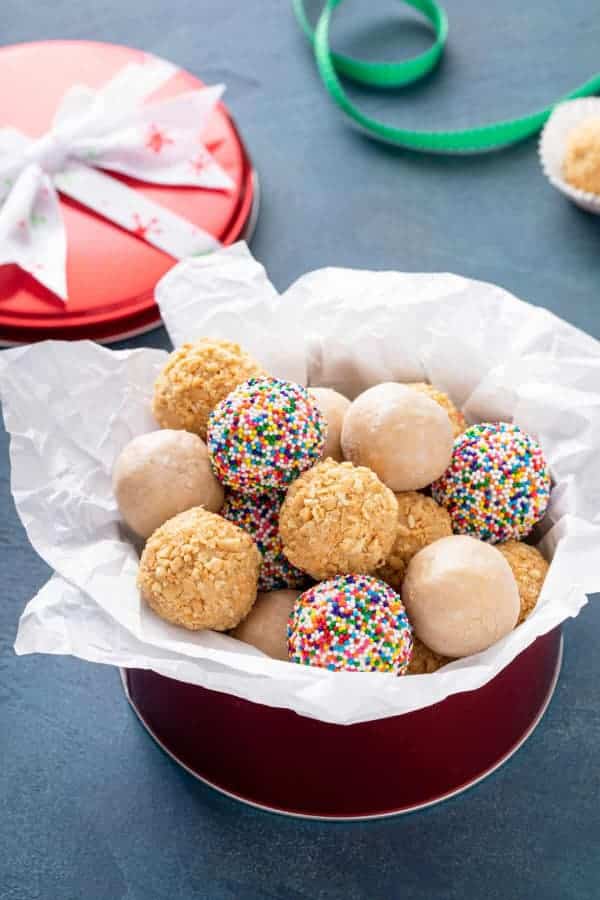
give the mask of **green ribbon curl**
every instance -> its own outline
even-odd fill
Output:
[[[314,30],[308,20],[303,0],[292,0],[295,15],[312,47],[320,76],[330,96],[348,117],[375,139],[421,152],[452,153],[479,153],[501,148],[528,138],[540,130],[557,104],[566,100],[588,96],[600,92],[600,72],[545,109],[521,117],[477,127],[456,130],[436,131],[417,131],[393,126],[368,116],[351,102],[340,80],[340,75],[359,84],[382,89],[397,88],[419,80],[435,68],[443,54],[448,34],[448,21],[444,9],[434,0],[402,0],[423,14],[432,27],[435,38],[431,47],[424,52],[400,62],[371,62],[332,52],[329,40],[332,13],[344,0],[327,0]]]

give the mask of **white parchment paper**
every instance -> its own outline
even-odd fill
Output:
[[[12,488],[17,509],[34,547],[56,572],[22,614],[15,648],[18,654],[37,652],[71,654],[91,661],[142,668],[265,704],[291,708],[304,715],[343,724],[387,717],[431,705],[454,693],[483,686],[537,637],[580,611],[588,593],[600,591],[600,343],[542,309],[523,303],[498,287],[446,274],[412,274],[326,269],[305,275],[280,297],[243,243],[178,265],[159,283],[156,296],[174,345],[205,335],[238,340],[276,376],[338,388],[350,396],[383,380],[429,380],[449,392],[470,420],[511,419],[538,437],[549,460],[555,485],[548,514],[538,532],[539,546],[552,563],[537,609],[526,622],[486,652],[452,663],[436,674],[401,678],[375,673],[337,673],[276,661],[227,636],[211,632],[193,633],[165,624],[142,603],[136,588],[137,552],[121,528],[111,485],[111,465],[131,437],[156,428],[149,411],[153,381],[167,354],[149,349],[115,352],[90,342],[48,342],[7,351],[0,356],[0,381],[6,425],[11,435]]]

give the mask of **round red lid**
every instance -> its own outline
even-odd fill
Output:
[[[155,284],[177,262],[165,253],[66,197],[59,197],[68,241],[67,264],[68,301],[64,303],[15,265],[0,266],[0,343],[7,344],[49,339],[93,338],[105,342],[154,328],[161,322],[153,297]],[[52,41],[11,46],[0,49],[0,80],[13,88],[0,94],[0,127],[12,126],[35,138],[48,130],[60,99],[69,86],[79,82],[98,88],[128,62],[141,60],[145,54],[127,47],[83,41]],[[204,134],[204,142],[235,183],[232,191],[151,185],[114,175],[149,197],[213,234],[224,244],[230,244],[246,234],[255,216],[257,195],[251,163],[238,132],[225,107],[219,103]],[[162,98],[201,86],[201,81],[180,69],[153,98]]]

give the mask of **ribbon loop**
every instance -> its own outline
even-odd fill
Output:
[[[380,141],[422,152],[450,154],[459,153],[478,153],[502,148],[527,138],[539,131],[557,104],[553,104],[539,111],[514,119],[466,129],[439,131],[421,131],[399,128],[368,116],[352,103],[344,89],[339,76],[376,88],[401,87],[424,77],[438,64],[446,43],[448,28],[446,13],[436,0],[402,0],[424,15],[432,27],[435,35],[434,43],[427,51],[404,61],[392,63],[379,63],[360,60],[333,52],[330,47],[329,35],[332,13],[343,0],[326,0],[314,31],[307,17],[303,0],[292,0],[296,17],[307,38],[312,45],[318,70],[324,85],[333,100],[351,120],[370,136]],[[600,91],[600,73],[599,73],[556,102],[590,95]]]

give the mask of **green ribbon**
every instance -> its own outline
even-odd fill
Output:
[[[448,31],[448,21],[444,9],[434,0],[402,0],[423,14],[431,25],[435,36],[434,43],[427,51],[400,62],[369,62],[333,52],[329,44],[329,32],[334,9],[341,4],[342,0],[327,0],[314,31],[307,17],[303,0],[292,0],[296,17],[306,36],[312,45],[320,76],[329,94],[345,114],[375,139],[424,152],[453,153],[476,153],[500,148],[527,138],[539,131],[557,104],[565,100],[587,96],[600,91],[600,72],[550,106],[529,115],[473,128],[447,131],[417,131],[395,127],[368,116],[351,102],[341,83],[339,75],[360,84],[383,89],[401,87],[423,78],[438,64],[445,47]]]

